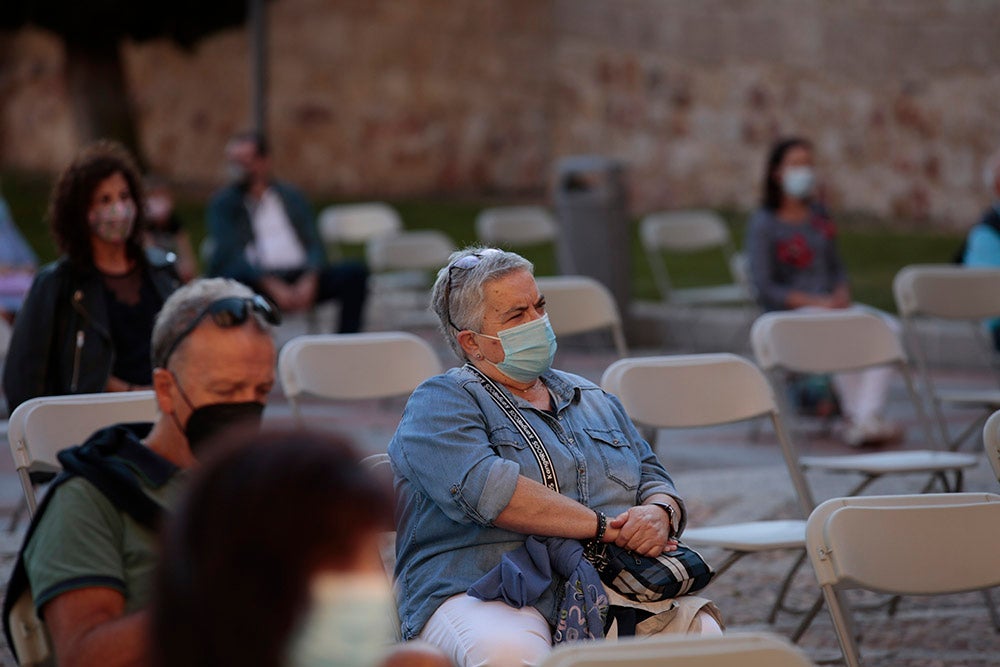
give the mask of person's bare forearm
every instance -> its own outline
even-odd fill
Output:
[[[525,534],[580,539],[589,539],[595,537],[598,525],[595,511],[576,501],[553,491],[544,485],[522,476],[518,478],[517,486],[511,500],[494,522],[499,527]],[[610,541],[616,538],[618,530],[608,527],[603,541]]]
[[[148,664],[148,649],[149,613],[144,611],[113,619],[100,624],[66,642],[60,642],[57,637],[53,638],[60,667],[143,667]]]

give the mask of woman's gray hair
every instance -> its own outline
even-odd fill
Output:
[[[481,331],[485,309],[483,286],[488,282],[517,271],[533,272],[533,263],[515,253],[481,246],[470,246],[452,254],[447,265],[439,271],[432,291],[431,306],[438,318],[440,329],[446,340],[461,361],[468,360],[457,339],[458,331],[465,330]],[[473,266],[463,269],[464,258],[472,256],[478,260]]]
[[[225,278],[196,279],[181,287],[170,295],[159,312],[154,323],[151,340],[151,359],[153,368],[162,368],[166,362],[165,358],[176,339],[208,306],[218,300],[230,297],[249,298],[254,296],[254,291],[245,285],[234,280]],[[257,317],[252,317],[262,331],[269,331],[269,327]],[[183,349],[183,342],[174,352],[174,356]]]

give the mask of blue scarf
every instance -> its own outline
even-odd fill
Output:
[[[583,558],[583,548],[579,541],[561,538],[539,538],[532,536],[527,538],[523,546],[502,556],[501,562],[471,586],[467,592],[470,596],[486,601],[501,600],[517,609],[532,604],[545,592],[557,577],[564,582],[556,625],[553,634],[553,644],[569,641],[603,638],[609,602],[598,573],[590,562]]]

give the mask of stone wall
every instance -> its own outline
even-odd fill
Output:
[[[757,200],[763,161],[770,141],[785,133],[803,134],[815,140],[828,195],[833,207],[864,210],[902,220],[933,220],[944,225],[967,226],[988,198],[981,184],[981,163],[1000,141],[1000,4],[972,1],[909,0],[904,3],[807,0],[377,0],[277,0],[270,4],[269,125],[279,172],[315,191],[347,197],[454,194],[540,197],[550,183],[553,161],[567,154],[600,153],[627,163],[634,211],[702,205],[749,207]],[[143,145],[155,168],[182,182],[215,186],[222,178],[221,151],[227,135],[248,125],[250,102],[247,31],[217,33],[188,53],[162,41],[125,45],[124,52]],[[57,170],[76,149],[58,40],[27,29],[0,41],[0,145],[3,165]]]

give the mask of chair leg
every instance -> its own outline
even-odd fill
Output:
[[[1000,615],[997,610],[996,606],[991,594],[990,590],[983,590],[982,593],[992,623],[996,631],[1000,634]]]
[[[823,607],[824,601],[824,597],[822,592],[816,599],[796,628],[790,638],[793,643],[797,643],[811,625],[813,621]]]
[[[969,437],[981,431],[986,420],[991,413],[988,412],[975,420],[958,435],[954,439],[946,440],[945,444],[950,451],[955,451],[959,450]]]
[[[783,610],[798,613],[799,610],[795,610],[784,606],[784,601],[790,588],[793,578],[807,558],[807,553],[804,549],[784,578],[775,601],[768,615],[768,623],[774,625],[779,611]]]
[[[22,496],[19,501],[17,506],[12,514],[7,527],[7,533],[14,533],[22,518],[28,509],[28,504],[26,499]]]
[[[846,494],[846,496],[854,496],[858,495],[882,475],[869,475]]]

